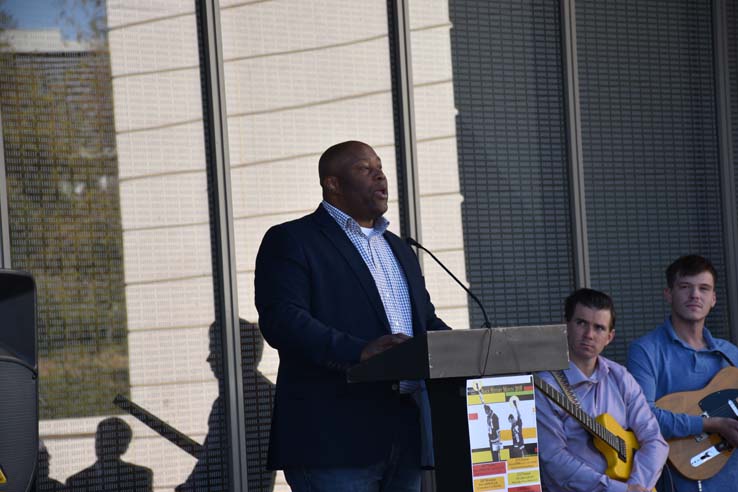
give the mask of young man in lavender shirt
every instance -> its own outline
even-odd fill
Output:
[[[570,361],[569,368],[563,371],[564,383],[570,386],[584,412],[594,417],[604,413],[610,414],[623,428],[633,431],[641,448],[636,452],[630,476],[625,483],[606,476],[607,462],[594,446],[591,437],[576,420],[537,390],[536,398],[542,483],[545,491],[554,492],[649,492],[658,479],[668,454],[668,446],[660,434],[658,424],[639,386],[624,367],[600,355],[603,350],[614,338],[615,311],[612,300],[607,294],[589,289],[580,289],[571,294],[565,301],[565,313]],[[554,387],[560,386],[549,371],[538,375]]]

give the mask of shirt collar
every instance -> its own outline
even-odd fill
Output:
[[[567,378],[571,386],[573,387],[586,382],[593,383],[593,384],[604,378],[609,372],[609,368],[601,356],[598,356],[595,370],[591,377],[587,377],[574,363],[570,361],[569,368],[564,371]]]
[[[356,231],[361,232],[361,228],[357,221],[339,209],[324,200],[320,203],[324,208],[343,230],[348,231]],[[388,227],[390,222],[383,216],[381,216],[374,220],[373,233],[382,235]]]
[[[667,315],[664,325],[666,329],[667,336],[674,342],[678,343],[685,348],[694,351],[696,350],[679,338],[675,331],[671,321],[671,317]],[[715,342],[710,332],[707,327],[703,327],[703,337],[705,341],[707,351],[708,350],[716,350]]]

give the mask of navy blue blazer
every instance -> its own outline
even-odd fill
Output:
[[[279,351],[280,361],[270,439],[268,467],[277,469],[295,466],[360,466],[376,463],[387,455],[401,415],[400,400],[390,382],[347,384],[345,371],[360,360],[360,355],[367,342],[392,332],[370,271],[345,233],[323,207],[319,206],[315,212],[299,219],[272,227],[265,235],[257,255],[255,278],[255,294],[260,328],[266,341]],[[436,315],[425,286],[417,258],[410,248],[396,235],[386,231],[384,235],[406,276],[412,307],[414,334],[449,328]]]

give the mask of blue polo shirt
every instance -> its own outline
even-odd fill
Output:
[[[631,343],[628,355],[627,368],[642,388],[645,396],[658,420],[662,434],[666,440],[702,434],[703,425],[701,417],[687,414],[676,414],[656,407],[654,402],[665,395],[676,392],[700,390],[708,384],[719,370],[729,365],[738,365],[738,347],[725,340],[713,337],[706,327],[703,334],[707,347],[701,350],[694,349],[679,338],[674,330],[669,317],[664,323],[651,332]],[[738,453],[734,452],[729,460],[720,472],[710,479],[702,482],[702,492],[728,492],[738,490]],[[667,481],[671,477],[676,491],[683,492],[698,492],[697,482],[686,479],[675,470],[665,470],[663,476]]]

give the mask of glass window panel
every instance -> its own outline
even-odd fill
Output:
[[[112,402],[119,393],[200,444],[208,437],[207,470],[198,469],[198,479],[210,481],[202,490],[222,490],[228,477],[224,457],[224,419],[217,402],[221,332],[215,328],[209,345],[209,329],[215,313],[199,62],[194,3],[177,1],[78,0],[22,2],[13,0],[0,3],[0,40],[0,101],[10,220],[12,267],[31,271],[38,285],[41,437],[46,447],[38,490],[54,490],[55,483],[66,482],[77,490],[101,490],[98,459],[111,457],[129,463],[101,475],[125,488],[171,490],[186,481],[196,463],[196,458]]]
[[[614,2],[586,0],[577,3],[577,34],[585,185],[592,286],[612,293],[618,310],[618,335],[605,354],[624,363],[628,342],[661,324],[669,309],[661,294],[665,285],[664,270],[676,257],[695,252],[712,259],[718,272],[717,299],[724,299],[724,268],[713,73],[712,35],[710,2],[687,0],[667,3],[641,0]],[[726,338],[725,307],[720,301],[706,322],[715,335]]]
[[[248,321],[258,321],[253,301],[253,277],[255,256],[264,233],[272,225],[308,214],[317,207],[321,199],[317,170],[318,156],[331,145],[350,139],[361,140],[373,146],[382,159],[390,186],[389,229],[399,232],[393,119],[386,2],[382,0],[351,2],[336,0],[309,2],[294,0],[279,2],[244,2],[221,1],[229,139],[240,313]],[[256,378],[264,376],[274,383],[278,364],[277,354],[267,345],[256,371],[244,379],[244,388],[251,405],[246,411],[246,420],[259,429],[257,441],[248,440],[249,450],[249,490],[271,490],[272,474],[263,470],[270,416],[255,411],[270,394],[262,390],[255,394]],[[280,474],[274,490],[290,490]]]
[[[494,326],[532,325],[561,322],[563,301],[573,286],[573,273],[564,113],[559,3],[546,1],[489,1],[456,0],[449,2],[453,90],[457,110],[456,139],[460,185],[464,248],[469,284],[484,302]],[[430,38],[433,28],[413,34],[413,52],[423,53],[421,39]],[[483,320],[479,309],[469,309],[471,326],[480,326]],[[419,69],[419,77],[427,77],[428,69]],[[426,25],[434,27],[440,20],[428,20]]]
[[[420,200],[421,242],[435,254],[463,283],[467,278],[464,249],[464,234],[462,230],[462,199],[457,142],[456,116],[457,112],[454,96],[454,85],[451,49],[451,24],[447,0],[415,1],[409,3],[409,15],[412,62],[413,98],[415,112],[418,185]],[[446,323],[455,328],[468,328],[470,322],[467,295],[431,258],[421,253],[427,285],[438,314]],[[471,311],[479,311],[475,305]]]

